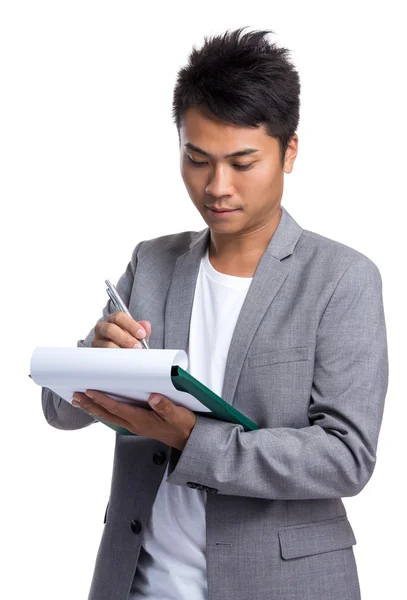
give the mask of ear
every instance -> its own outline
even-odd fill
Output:
[[[295,133],[290,139],[288,143],[285,155],[284,162],[284,173],[292,173],[293,167],[298,151],[298,144],[299,142],[298,137]]]

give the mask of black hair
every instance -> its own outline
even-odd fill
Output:
[[[198,51],[194,45],[187,65],[179,70],[173,96],[173,119],[177,127],[179,136],[185,112],[190,108],[195,107],[209,118],[216,118],[226,123],[257,127],[263,124],[268,134],[279,140],[281,164],[283,163],[288,143],[298,126],[300,102],[300,84],[299,75],[287,57],[290,51],[285,48],[278,48],[263,38],[268,33],[275,33],[270,30],[248,32],[239,37],[245,27],[218,36],[204,37],[204,46]]]

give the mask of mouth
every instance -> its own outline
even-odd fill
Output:
[[[241,209],[233,209],[221,210],[208,207],[206,207],[209,215],[211,219],[213,219],[218,220],[231,218],[234,214],[240,210]]]
[[[239,209],[232,209],[224,208],[218,209],[220,208],[211,207],[207,206],[206,208],[211,212],[213,213],[220,214],[225,214],[230,212],[234,212],[237,210],[241,210]]]

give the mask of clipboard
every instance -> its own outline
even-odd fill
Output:
[[[97,389],[115,399],[152,409],[146,402],[151,389],[167,397],[176,404],[179,402],[195,414],[240,425],[247,431],[259,429],[258,425],[224,400],[187,371],[188,359],[186,352],[179,349],[150,349],[146,352],[129,349],[38,347],[33,351],[30,364],[31,378],[35,383],[49,389],[70,403],[74,390]],[[123,435],[138,435],[120,426],[116,425],[92,415],[94,419]]]
[[[245,431],[251,431],[259,429],[259,426],[231,405],[224,401],[223,399],[178,365],[171,366],[171,377],[174,387],[180,391],[188,392],[196,398],[212,412],[194,411],[195,414],[215,419],[242,425]],[[138,435],[120,426],[95,418],[118,433],[124,435]]]

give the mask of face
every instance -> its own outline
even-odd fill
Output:
[[[185,113],[183,123],[180,129],[180,165],[182,178],[192,201],[211,230],[218,233],[251,233],[264,228],[278,214],[280,217],[280,204],[283,191],[284,173],[290,173],[297,153],[298,137],[294,134],[289,143],[283,165],[281,163],[279,143],[277,139],[268,135],[263,126],[256,128],[239,126],[210,119],[192,107]],[[230,212],[215,212],[209,207],[221,209],[234,209]]]

